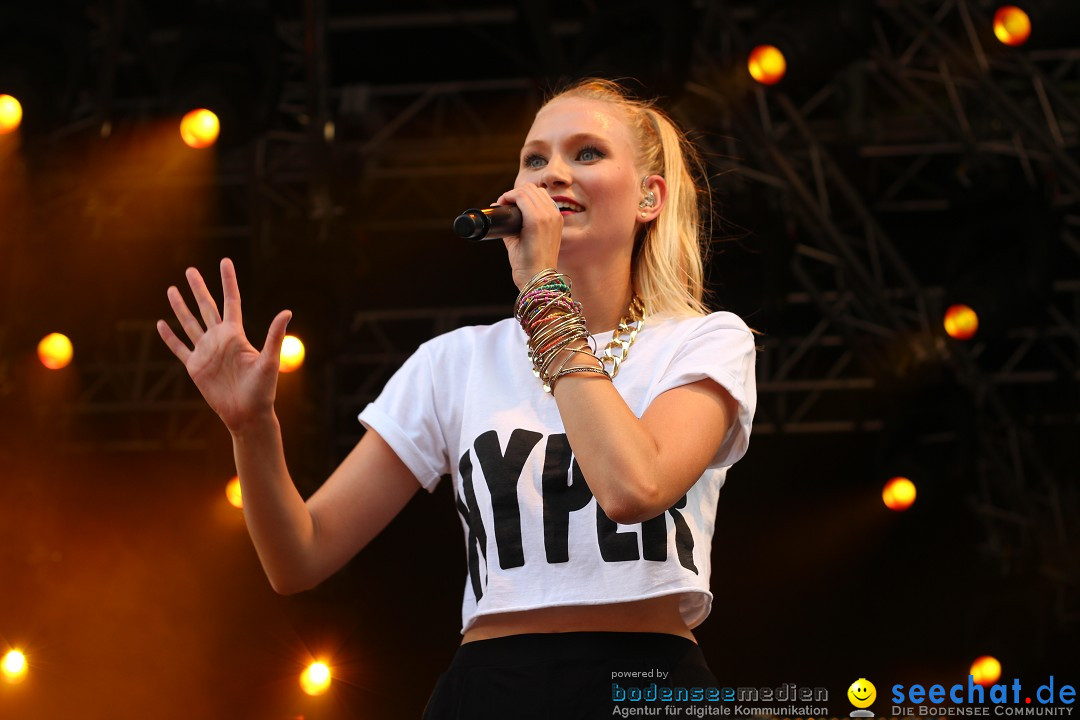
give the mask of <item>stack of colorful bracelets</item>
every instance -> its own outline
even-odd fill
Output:
[[[528,354],[533,364],[533,373],[543,381],[543,391],[550,393],[559,379],[566,375],[585,372],[610,376],[595,351],[591,337],[587,331],[580,304],[572,300],[569,279],[550,268],[542,271],[532,278],[522,289],[515,304],[516,316],[528,338]],[[578,354],[587,355],[595,360],[596,366],[568,365],[570,359]],[[553,368],[555,359],[567,348],[572,348],[557,368]],[[587,343],[581,348],[582,340]]]

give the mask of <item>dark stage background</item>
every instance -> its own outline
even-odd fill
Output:
[[[843,2],[473,2],[151,2],[105,0],[0,7],[0,91],[22,98],[24,125],[0,140],[0,648],[20,647],[31,665],[24,683],[0,683],[0,718],[416,718],[458,643],[465,549],[449,486],[423,494],[344,570],[312,592],[275,596],[223,487],[234,472],[228,435],[157,337],[152,323],[169,312],[164,290],[192,264],[214,278],[220,256],[236,260],[249,335],[260,345],[270,318],[289,307],[308,354],[303,369],[281,378],[279,405],[290,468],[303,494],[311,494],[362,434],[355,416],[420,341],[456,326],[507,317],[515,295],[501,243],[469,245],[450,236],[457,212],[492,200],[512,185],[519,144],[546,89],[589,73],[624,79],[660,100],[702,144],[716,207],[709,281],[714,306],[735,311],[760,332],[758,411],[749,453],[730,473],[721,495],[713,553],[713,612],[695,632],[715,673],[727,685],[828,687],[831,714],[847,715],[846,688],[862,676],[878,685],[963,682],[975,657],[991,653],[1003,663],[1002,682],[1079,682],[1080,553],[1077,481],[1080,359],[1080,19],[1072,2],[1029,2],[1033,38],[1021,48],[1005,48],[989,32],[996,4],[982,0]],[[224,129],[216,147],[196,152],[179,143],[177,119],[196,102],[215,107]],[[789,75],[775,87],[757,86],[745,69],[748,50],[768,40],[788,55]],[[34,357],[38,339],[57,330],[73,339],[75,362],[50,372]],[[955,301],[978,309],[980,334],[965,343],[945,336],[941,317]],[[327,695],[307,698],[296,677],[316,657],[329,659],[336,679]],[[880,488],[895,474],[913,478],[919,498],[906,513],[884,508]]]

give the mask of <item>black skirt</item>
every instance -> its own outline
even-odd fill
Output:
[[[570,632],[566,633],[522,634],[471,642],[460,646],[447,670],[439,678],[425,710],[422,720],[597,720],[615,717],[690,717],[689,709],[711,704],[720,686],[696,643],[684,637],[660,633],[614,632]]]

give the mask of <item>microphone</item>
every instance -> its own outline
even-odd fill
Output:
[[[475,208],[467,210],[455,219],[453,225],[454,233],[460,237],[472,241],[493,240],[520,233],[523,222],[520,210],[515,205],[500,205],[492,207],[480,209]]]

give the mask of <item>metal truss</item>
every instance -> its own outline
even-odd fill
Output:
[[[969,347],[947,340],[939,328],[943,296],[926,288],[880,220],[882,211],[929,212],[947,208],[944,195],[917,196],[909,189],[928,186],[923,171],[935,155],[994,153],[1019,163],[1032,185],[1038,168],[1051,169],[1066,192],[1058,196],[1059,207],[1076,207],[1080,177],[1073,153],[1077,130],[1075,100],[1053,82],[1063,71],[1043,67],[1019,54],[992,59],[977,39],[989,22],[964,0],[934,4],[912,1],[879,1],[875,22],[879,43],[870,60],[858,62],[848,76],[868,95],[867,81],[893,103],[875,108],[874,121],[900,126],[882,134],[908,141],[860,146],[860,158],[875,164],[876,178],[893,177],[870,186],[856,182],[836,154],[849,152],[851,123],[840,124],[830,103],[841,88],[837,80],[799,102],[783,91],[750,90],[751,103],[741,103],[742,87],[717,85],[723,66],[710,48],[699,48],[704,70],[689,89],[715,106],[724,121],[718,134],[743,138],[751,153],[741,162],[722,166],[781,191],[804,236],[794,247],[790,270],[863,365],[903,376],[906,367],[943,362],[968,392],[977,416],[980,487],[973,501],[987,528],[988,546],[1005,572],[1034,565],[1056,585],[1059,620],[1075,620],[1078,614],[1068,603],[1080,583],[1080,507],[1073,470],[1049,465],[1047,447],[1036,440],[1036,428],[1051,423],[1077,424],[1078,335],[1077,276],[1058,278],[1044,310],[1032,312],[1029,325]],[[1057,401],[1034,406],[1014,389],[1045,383]],[[968,48],[942,30],[950,13],[958,15]],[[744,57],[749,48],[730,34],[723,48]],[[1067,229],[1060,234],[1070,258],[1076,252],[1076,238]],[[1038,61],[1071,64],[1076,58],[1045,53]],[[911,158],[898,174],[884,159]]]
[[[107,329],[108,337],[96,357],[83,358],[70,370],[78,374],[73,386],[52,394],[51,398],[33,398],[35,415],[42,432],[52,440],[55,448],[63,452],[108,451],[186,451],[207,449],[210,429],[220,434],[220,425],[179,362],[165,350],[153,322],[139,321],[122,321]]]
[[[1057,616],[1062,622],[1080,620],[1080,605],[1075,604],[1080,584],[1080,500],[1074,466],[1052,464],[1058,454],[1047,440],[1047,423],[1077,427],[1077,383],[1080,378],[1080,316],[1077,312],[1078,277],[1057,275],[1050,298],[1034,310],[1030,325],[1012,331],[1004,342],[987,341],[965,352],[953,345],[947,357],[959,381],[969,388],[979,414],[979,492],[973,501],[986,526],[988,549],[1007,574],[1033,562],[1055,587]],[[925,2],[880,2],[879,22],[896,24],[879,35],[879,50],[873,55],[881,85],[920,107],[939,129],[939,141],[961,145],[968,154],[991,154],[1015,159],[1031,186],[1037,185],[1037,176],[1051,173],[1061,188],[1055,204],[1074,211],[1080,202],[1080,168],[1076,153],[1080,131],[1079,94],[1059,84],[1077,58],[1075,49],[1031,55],[986,47],[980,39],[990,37],[990,18],[966,0],[954,0],[930,9]],[[1076,235],[1065,225],[1059,236],[1073,262],[1055,270],[1075,269]],[[951,21],[964,29],[959,37],[944,31]],[[928,151],[941,151],[940,145],[919,151],[916,163],[924,162]],[[1049,392],[1031,393],[1031,384],[1044,382]],[[895,182],[892,186],[897,192],[905,183]],[[893,38],[891,48],[883,39]]]
[[[1057,201],[1063,205],[1080,202],[1080,168],[1074,152],[1080,139],[1080,94],[1064,83],[1080,54],[1076,48],[1030,52],[985,45],[993,37],[990,17],[968,0],[949,0],[937,3],[879,1],[876,21],[877,47],[872,56],[874,73],[880,88],[895,98],[908,127],[918,117],[924,118],[922,137],[912,137],[912,142],[865,148],[865,153],[914,156],[924,163],[933,154],[982,153],[1014,159],[1033,186],[1040,167],[1052,168],[1067,193]],[[898,183],[882,200],[894,200],[904,183]],[[944,31],[950,24],[963,28],[959,36]],[[910,170],[904,174],[909,178],[916,174]]]

